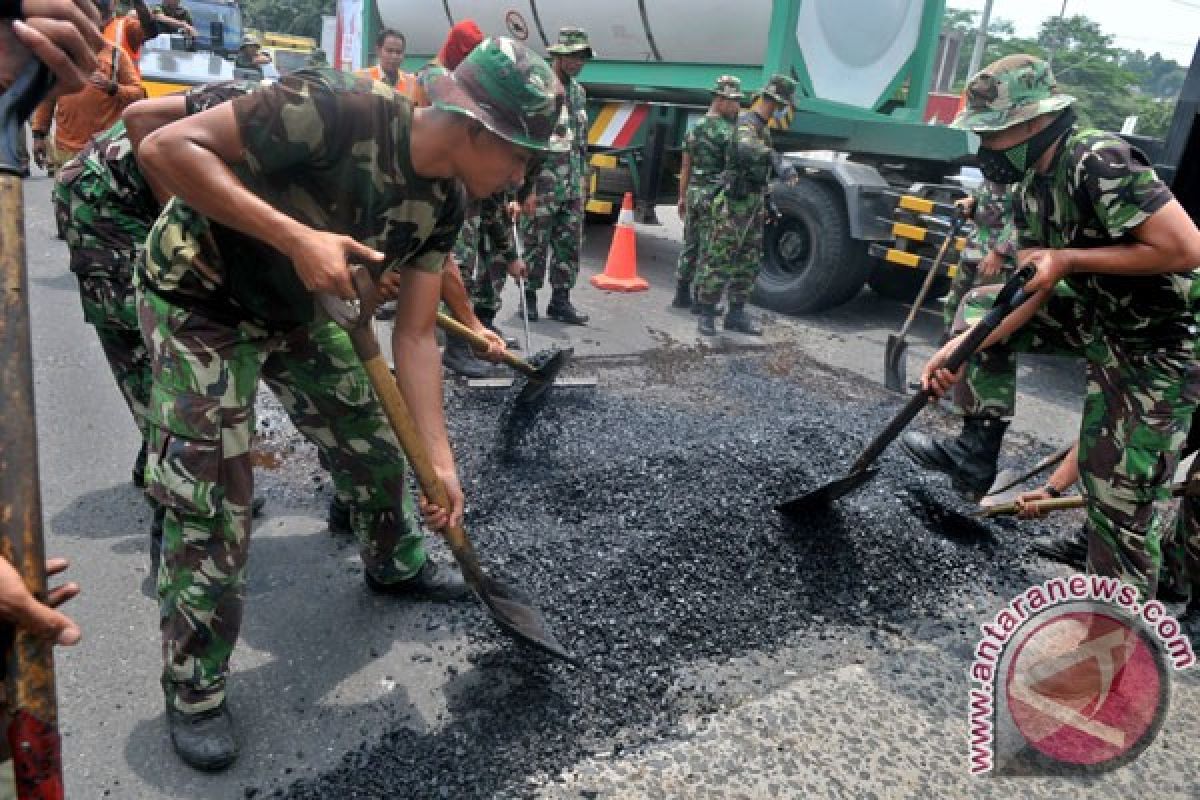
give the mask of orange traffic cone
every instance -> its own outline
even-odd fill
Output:
[[[624,197],[603,275],[592,276],[590,280],[594,286],[601,289],[630,292],[648,290],[648,282],[637,275],[636,240],[633,218],[633,203],[632,194],[627,192]]]

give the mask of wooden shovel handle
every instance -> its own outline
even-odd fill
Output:
[[[439,311],[437,318],[438,325],[448,332],[468,341],[481,351],[489,348],[490,342],[483,336],[470,329],[457,320]],[[506,351],[502,360],[511,367],[536,380],[541,379],[537,369],[524,360]]]

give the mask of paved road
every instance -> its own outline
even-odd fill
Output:
[[[237,766],[221,776],[202,776],[177,763],[167,741],[157,679],[159,654],[155,605],[145,592],[149,511],[128,482],[137,436],[103,363],[95,337],[83,323],[64,247],[53,235],[46,179],[26,182],[42,485],[50,552],[69,556],[85,594],[70,609],[86,631],[82,646],[60,651],[60,693],[69,797],[234,799],[335,765],[344,752],[398,724],[434,730],[447,712],[443,688],[446,667],[464,667],[463,640],[447,633],[446,611],[398,610],[362,591],[358,557],[324,532],[323,507],[329,492],[319,475],[280,480],[263,470],[269,513],[256,529],[246,622],[235,659],[235,702],[246,750]],[[707,797],[699,787],[728,784],[739,773],[755,773],[743,796],[916,796],[940,796],[1050,794],[1065,787],[1051,783],[968,784],[961,773],[966,699],[955,687],[965,667],[964,641],[897,639],[871,656],[844,660],[839,668],[800,672],[817,657],[808,645],[739,663],[695,667],[699,677],[730,686],[727,710],[693,719],[693,736],[614,759],[599,758],[547,779],[544,796]],[[574,298],[595,320],[585,329],[537,323],[534,349],[551,339],[569,343],[596,368],[654,348],[695,345],[695,318],[669,309],[679,230],[672,211],[663,208],[663,227],[639,229],[640,269],[653,288],[635,296],[603,294],[583,285]],[[901,306],[867,292],[840,309],[801,320],[770,319],[766,342],[790,342],[819,361],[845,368],[865,382],[880,383],[883,342],[905,314]],[[1115,796],[1150,778],[1138,792],[1161,797],[1197,797],[1195,763],[1198,696],[1194,681],[1177,685],[1168,726],[1136,770],[1132,766],[1103,781],[1072,786],[1073,795]],[[1049,364],[1023,368],[1018,429],[1054,444],[1071,439],[1081,382],[1078,366]],[[585,274],[602,268],[609,231],[592,227],[588,237]],[[914,330],[910,374],[937,331],[931,315]],[[285,452],[295,444],[291,434],[268,413],[268,437]],[[884,656],[890,652],[921,668],[898,675]],[[841,636],[847,653],[862,646],[862,631]],[[851,759],[830,760],[830,753],[860,753],[870,770]],[[521,327],[506,309],[498,320],[515,333]],[[693,766],[682,772],[665,767],[682,759]],[[765,684],[748,676],[771,674]]]

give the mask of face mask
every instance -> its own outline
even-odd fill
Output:
[[[1003,184],[1010,184],[1019,182],[1044,154],[1076,120],[1073,109],[1069,108],[1064,111],[1048,126],[1025,141],[1003,150],[998,150],[979,146],[977,154],[978,166],[986,179]]]

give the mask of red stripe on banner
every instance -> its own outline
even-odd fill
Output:
[[[637,132],[648,113],[649,107],[644,104],[638,104],[615,138],[612,146],[618,148],[627,146],[631,141]]]

